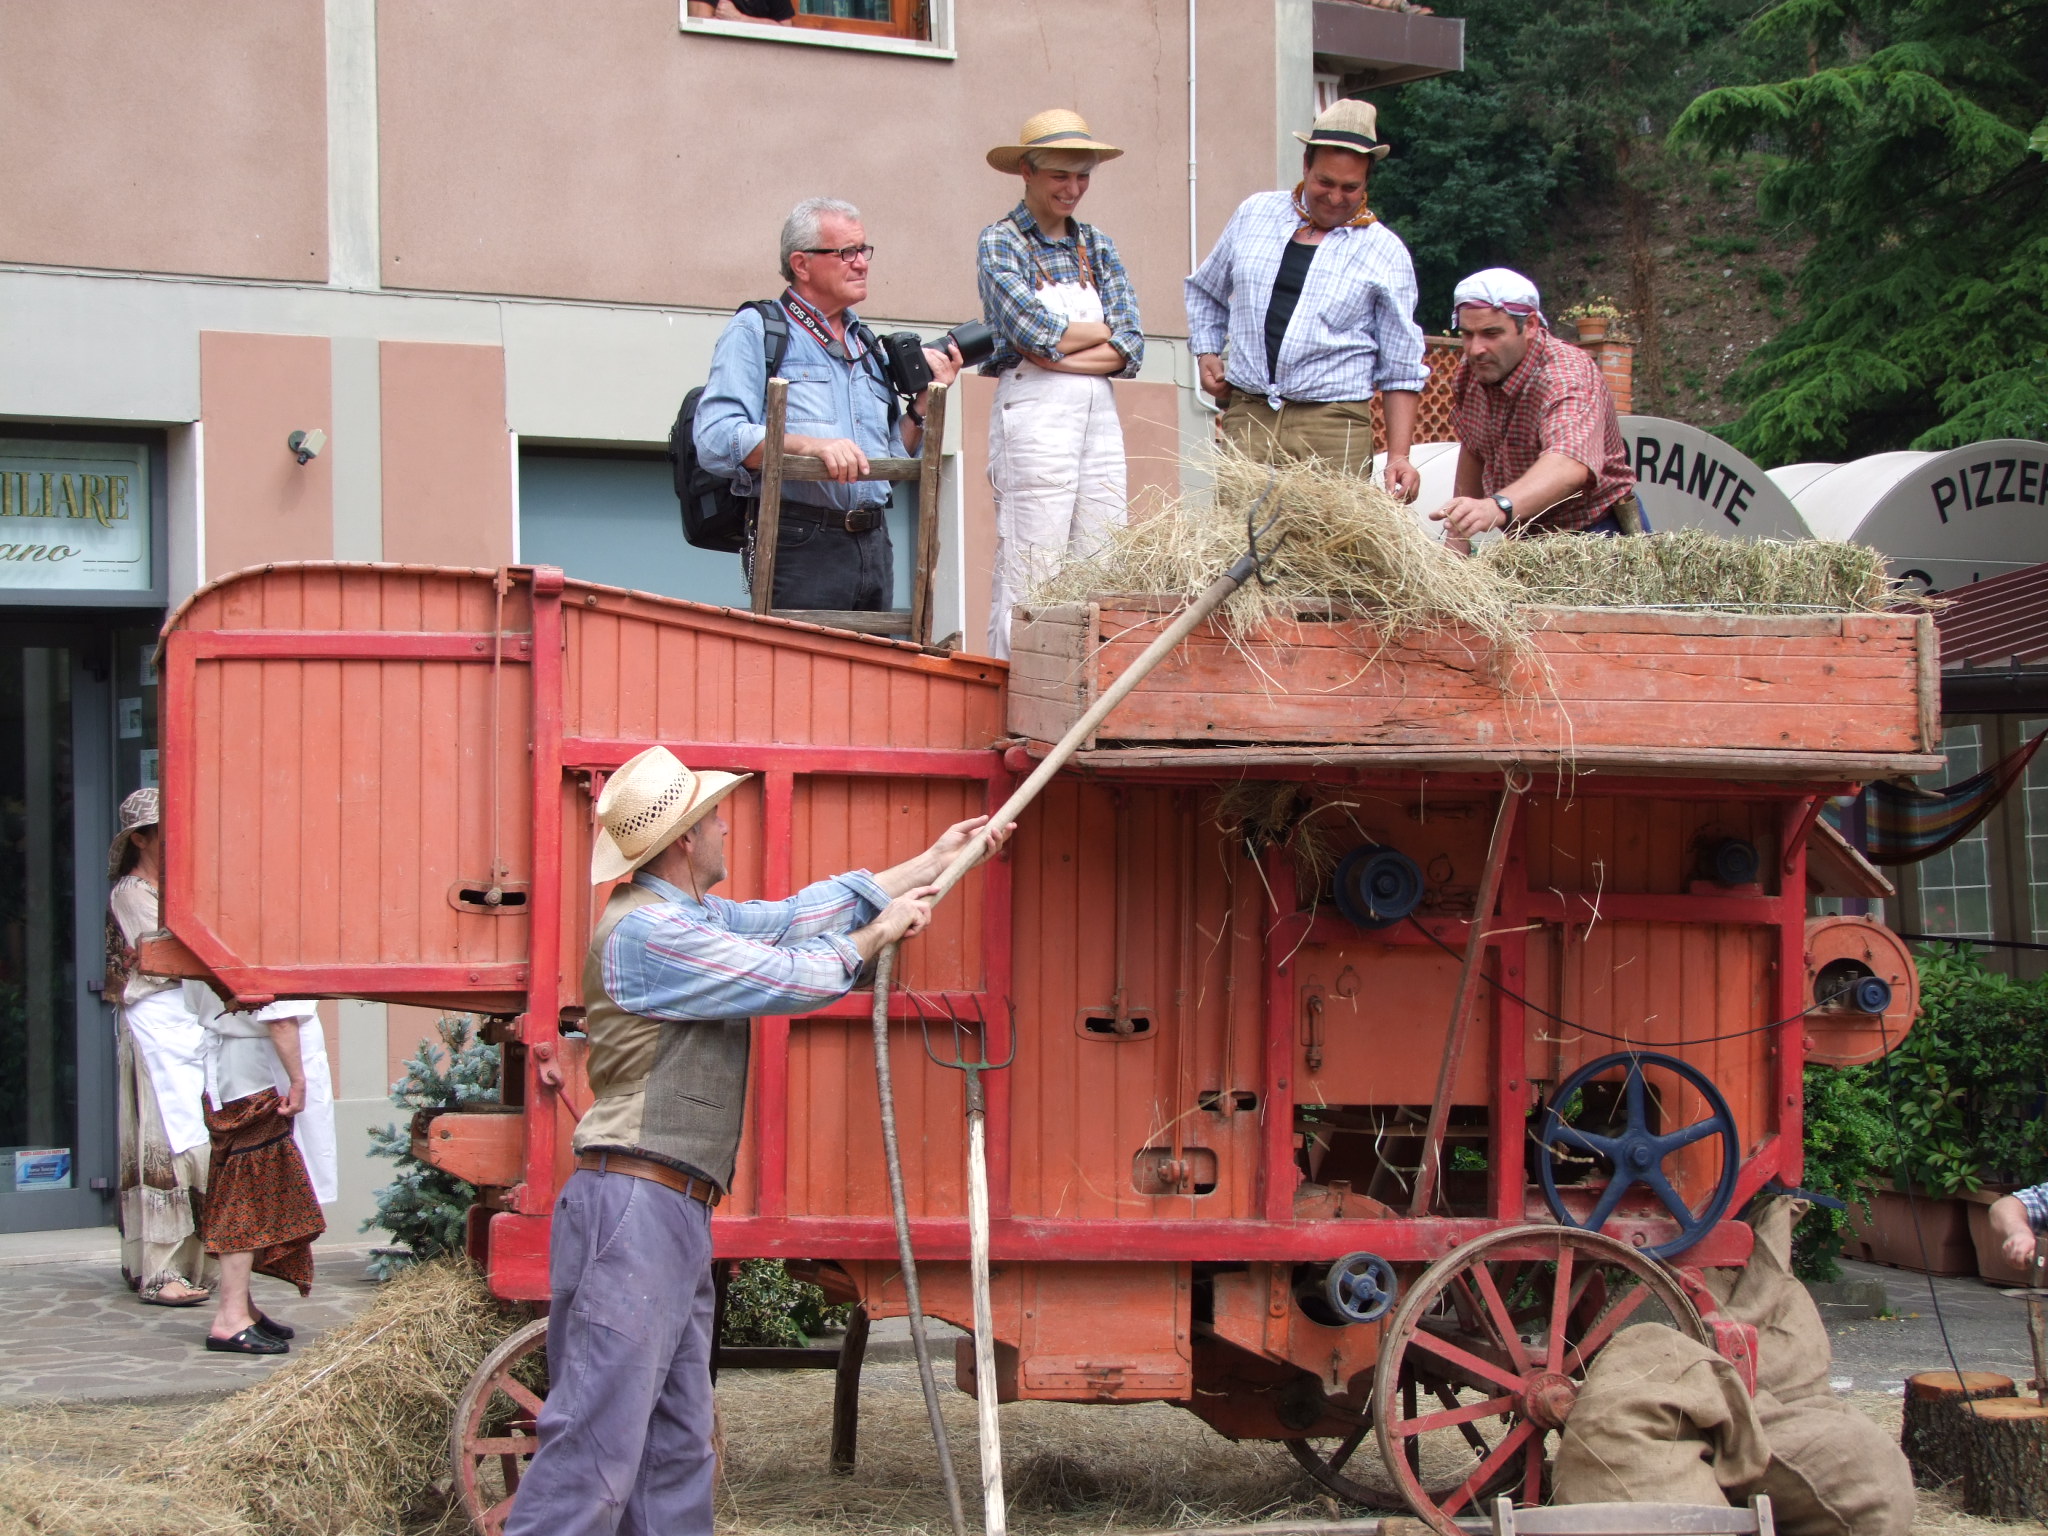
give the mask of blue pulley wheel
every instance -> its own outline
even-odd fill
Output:
[[[1744,886],[1758,882],[1761,866],[1760,853],[1754,844],[1740,839],[1730,838],[1717,841],[1707,852],[1706,862],[1708,877],[1724,887]]]
[[[1366,929],[1381,929],[1403,920],[1418,908],[1424,889],[1424,875],[1414,860],[1392,848],[1367,843],[1345,855],[1336,868],[1334,879],[1334,901],[1340,913],[1353,924]]]
[[[1335,1314],[1347,1323],[1369,1323],[1377,1321],[1391,1310],[1398,1298],[1398,1280],[1392,1267],[1385,1259],[1368,1252],[1355,1252],[1333,1263],[1327,1273],[1323,1288],[1324,1299]]]
[[[1874,974],[1857,979],[1848,990],[1847,1001],[1854,1010],[1871,1015],[1882,1015],[1888,1011],[1892,1003],[1893,991],[1889,983]]]
[[[1724,1096],[1703,1073],[1678,1057],[1652,1052],[1618,1052],[1589,1061],[1559,1084],[1542,1110],[1534,1134],[1540,1151],[1536,1161],[1545,1201],[1560,1224],[1598,1232],[1613,1215],[1623,1196],[1638,1183],[1650,1191],[1679,1226],[1677,1237],[1639,1251],[1661,1260],[1686,1251],[1712,1230],[1731,1204],[1741,1161],[1741,1147],[1734,1116]],[[1673,1074],[1696,1090],[1708,1109],[1705,1118],[1670,1131],[1652,1132],[1649,1123],[1649,1096],[1645,1073],[1649,1067]],[[1664,1164],[1682,1149],[1711,1137],[1720,1140],[1721,1168],[1717,1185],[1697,1209],[1689,1208],[1673,1186]],[[1622,1072],[1623,1125],[1602,1134],[1582,1128],[1562,1118],[1585,1088],[1618,1069]],[[1608,1180],[1586,1220],[1573,1215],[1560,1196],[1555,1161],[1559,1153],[1593,1157]]]

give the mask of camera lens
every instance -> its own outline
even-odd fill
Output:
[[[995,339],[991,328],[983,321],[973,320],[955,327],[940,339],[940,348],[950,341],[958,350],[965,365],[974,365],[986,360],[994,351]]]

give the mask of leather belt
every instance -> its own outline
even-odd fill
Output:
[[[578,1155],[577,1166],[582,1170],[618,1174],[657,1183],[714,1208],[722,1201],[722,1194],[715,1184],[689,1176],[674,1168],[652,1159],[619,1152],[587,1152]]]
[[[866,533],[882,525],[886,507],[863,507],[846,511],[785,503],[781,515],[783,521],[796,520],[842,530],[850,534]]]

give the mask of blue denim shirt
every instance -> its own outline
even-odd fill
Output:
[[[790,320],[788,348],[780,375],[788,381],[786,429],[791,434],[851,440],[870,458],[904,456],[904,447],[890,425],[891,390],[879,377],[879,359],[842,360],[828,352],[803,325]],[[750,307],[730,319],[715,346],[711,370],[695,416],[694,435],[700,464],[711,473],[731,479],[737,495],[754,495],[757,477],[741,465],[765,437],[765,334],[761,316]],[[842,510],[879,506],[890,500],[891,484],[884,481],[788,483],[784,487],[784,501]],[[856,315],[850,308],[843,315],[850,347]],[[785,303],[803,303],[792,294],[784,294]]]

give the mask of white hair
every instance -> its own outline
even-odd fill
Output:
[[[861,217],[859,210],[848,202],[826,197],[811,197],[798,203],[785,220],[780,237],[780,271],[786,280],[794,281],[791,259],[792,254],[819,246],[820,238],[823,217],[834,216],[858,223]]]

